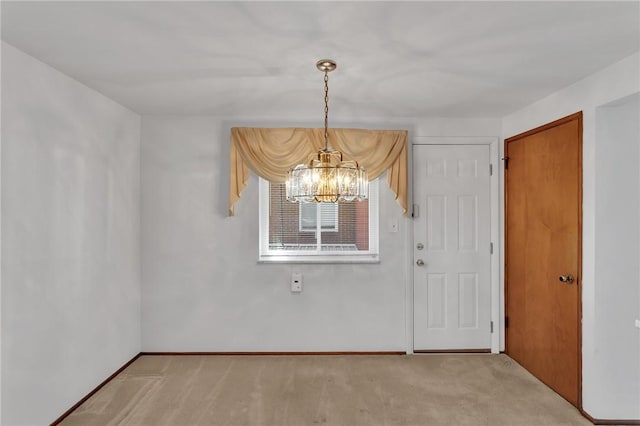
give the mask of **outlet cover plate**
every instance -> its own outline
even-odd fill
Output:
[[[290,289],[292,293],[298,293],[302,292],[302,274],[298,273],[293,273],[291,277],[291,285]]]

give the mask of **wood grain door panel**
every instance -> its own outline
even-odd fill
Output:
[[[509,324],[507,331],[506,350],[509,355],[574,405],[580,406],[580,300],[581,244],[581,183],[582,121],[579,113],[505,140],[505,154],[508,158],[508,167],[505,172],[506,212],[506,257],[505,268],[506,308]],[[571,284],[560,282],[559,276],[571,274],[575,279]]]

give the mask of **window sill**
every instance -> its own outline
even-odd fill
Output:
[[[334,256],[329,255],[325,256],[316,255],[314,256],[290,255],[264,255],[259,257],[258,262],[266,264],[270,263],[311,264],[379,264],[380,262],[379,255],[371,254],[359,255],[348,256],[350,255]]]

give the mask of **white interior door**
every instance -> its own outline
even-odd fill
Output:
[[[414,198],[418,211],[414,223],[414,350],[466,350],[489,349],[491,345],[491,211],[490,147],[486,145],[413,145]]]

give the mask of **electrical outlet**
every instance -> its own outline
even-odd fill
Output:
[[[399,232],[398,231],[398,225],[399,227],[398,220],[396,219],[389,219],[388,224],[388,232],[393,233]]]
[[[293,293],[298,293],[302,292],[302,274],[298,273],[293,273],[291,279],[291,286],[290,291]]]
[[[640,330],[640,319],[636,319],[635,322],[635,327],[639,328]]]

